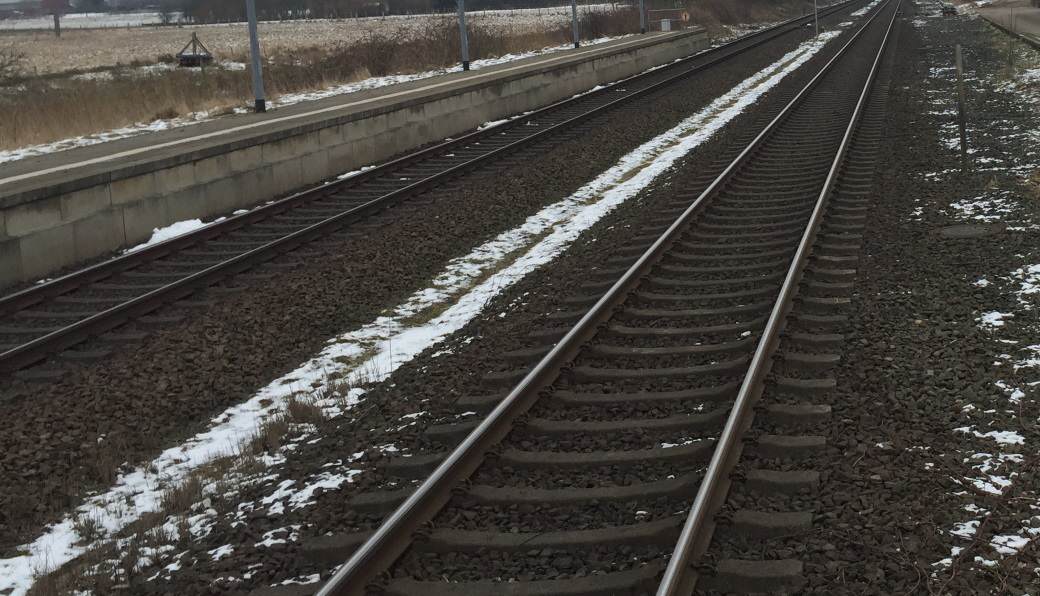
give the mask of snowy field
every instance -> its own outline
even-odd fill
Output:
[[[148,25],[158,25],[163,23],[158,12],[134,12],[132,13],[77,13],[65,15],[62,19],[62,28],[67,29],[109,28],[130,27]],[[27,30],[50,29],[53,25],[53,19],[49,16],[0,19],[0,30]]]
[[[66,29],[104,29],[163,25],[163,21],[159,12],[131,12],[127,13],[74,13],[66,15],[62,18],[62,27]],[[504,18],[517,19],[527,22],[535,22],[546,19],[553,19],[562,14],[569,15],[571,7],[567,6],[525,9],[491,10],[468,12],[474,18],[500,19]],[[48,30],[52,28],[53,22],[50,16],[0,19],[0,30],[18,31],[35,30]],[[432,16],[431,14],[416,14],[414,15],[390,15],[383,17],[365,17],[353,19],[324,19],[285,21],[275,21],[283,23],[329,22],[402,21]],[[582,9],[605,10],[617,5],[609,4],[582,4]],[[180,13],[171,13],[171,23],[181,24]],[[196,25],[192,28],[220,27],[226,25]]]
[[[263,421],[279,414],[301,388],[323,386],[337,373],[360,384],[383,381],[401,365],[436,345],[471,321],[501,292],[559,256],[584,232],[614,209],[635,196],[815,55],[838,32],[829,32],[800,46],[723,94],[706,107],[636,149],[573,194],[531,216],[524,224],[474,248],[470,254],[452,261],[423,289],[385,316],[329,340],[325,349],[284,377],[273,382],[248,401],[231,408],[213,420],[210,429],[181,445],[173,446],[148,465],[121,476],[110,491],[94,496],[64,521],[49,528],[18,557],[0,561],[0,593],[21,596],[29,589],[38,573],[67,562],[89,548],[75,532],[74,515],[91,515],[109,537],[158,506],[162,491],[185,480],[196,468],[236,450],[234,446],[248,440]],[[316,486],[332,491],[364,472],[355,461],[340,462],[336,468],[325,468],[304,486],[280,479],[278,468],[286,459],[272,458],[262,480],[274,491],[258,505],[274,515],[285,507],[306,507]],[[343,401],[322,404],[333,418],[364,399],[365,390],[356,386]],[[188,527],[207,533],[213,523],[193,518]],[[176,569],[191,563],[179,561],[165,569]],[[425,313],[440,313],[422,324]],[[177,529],[173,521],[167,520],[163,527]]]

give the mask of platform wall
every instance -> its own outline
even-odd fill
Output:
[[[664,36],[650,43],[551,65],[535,72],[515,73],[378,108],[224,143],[122,168],[115,164],[110,172],[0,197],[0,288],[49,276],[62,268],[72,266],[148,239],[153,229],[186,219],[208,218],[268,201],[366,165],[376,163],[421,145],[474,130],[480,124],[539,107],[690,54],[708,45],[706,34],[695,30]]]

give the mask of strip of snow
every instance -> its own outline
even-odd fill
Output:
[[[161,228],[154,228],[152,236],[145,242],[124,250],[124,254],[135,252],[148,247],[195,231],[210,225],[224,221],[227,217],[220,217],[209,222],[204,222],[199,219],[195,219],[180,221]],[[231,214],[235,216],[242,215],[247,213],[251,210],[245,209],[238,209]],[[50,280],[42,280],[36,283],[43,283]]]
[[[160,228],[155,228],[152,235],[149,240],[133,247],[125,250],[124,253],[132,253],[153,245],[196,230],[204,227],[208,224],[199,219],[193,219],[173,223],[168,226]],[[224,218],[220,218],[217,222]]]
[[[1008,445],[1020,445],[1025,443],[1024,437],[1015,431],[991,431],[984,433],[979,433],[975,430],[976,436],[981,438],[986,437],[990,438],[999,444]]]
[[[159,12],[102,12],[82,13],[77,12],[64,15],[61,20],[62,29],[102,29],[162,25],[164,20]],[[517,17],[540,17],[549,22],[558,22],[560,17],[570,18],[570,5],[548,7],[467,11],[467,19],[480,21],[492,17],[504,18]],[[455,15],[453,11],[334,19],[328,18],[303,18],[279,20],[260,20],[260,24],[288,25],[295,23],[335,22],[353,24],[359,24],[369,21],[394,21],[423,20]],[[53,28],[53,19],[49,16],[0,19],[0,31],[49,30]],[[180,25],[190,25],[194,28],[210,28],[241,27],[245,24],[241,21],[226,23],[184,23],[181,12],[173,11],[168,22]],[[581,5],[581,11],[607,12],[617,8],[612,3]],[[0,1],[0,5],[10,2]]]
[[[696,147],[702,144],[816,54],[838,32],[828,32],[803,44],[725,93],[697,113],[622,157],[616,164],[570,196],[539,211],[523,224],[477,247],[470,255],[452,260],[428,288],[418,292],[394,310],[359,329],[333,338],[318,356],[259,391],[255,397],[216,416],[208,430],[164,452],[147,465],[119,477],[114,487],[89,499],[75,512],[95,515],[106,534],[111,535],[148,512],[157,511],[164,490],[179,483],[195,469],[230,452],[252,436],[263,421],[282,412],[293,395],[325,385],[334,376],[359,384],[381,381],[406,362],[458,330],[479,315],[495,296],[557,257],[583,233],[610,212],[639,193]],[[70,515],[61,522],[47,528],[42,536],[23,548],[24,555],[0,561],[0,594],[24,596],[38,573],[53,570],[85,552]],[[286,480],[264,502],[273,504],[298,494],[294,481]],[[427,322],[413,324],[417,316],[448,304],[452,305]],[[347,407],[357,403],[365,390],[352,388]]]
[[[0,164],[11,162],[35,156],[59,152],[79,147],[83,147],[168,129],[187,126],[211,119],[210,113],[201,110],[188,116],[165,120],[158,120],[148,123],[140,123],[129,126],[84,136],[70,138],[44,144],[28,146],[16,149],[0,151]]]
[[[860,17],[865,15],[871,11],[875,7],[879,4],[881,0],[872,0],[868,5],[850,14],[855,17]]]
[[[49,154],[79,147],[83,147],[168,129],[187,126],[214,119],[215,115],[201,111],[183,117],[156,120],[149,123],[140,123],[108,131],[10,150],[0,151],[0,164],[19,160],[34,156]],[[311,92],[285,94],[269,102],[272,107],[284,107],[307,101],[311,101],[404,83],[462,71],[461,65],[452,67],[409,74],[399,74],[370,78]],[[572,49],[573,45],[566,44],[530,51],[471,61],[471,69],[476,70],[519,60]],[[622,38],[627,36],[597,38],[583,42],[583,46],[591,46]],[[235,111],[243,114],[247,109],[241,108]]]
[[[510,119],[506,118],[508,119],[503,119],[491,121],[486,122],[478,126],[477,130],[483,130],[497,126],[504,123],[509,122]]]
[[[161,16],[158,12],[132,12],[130,13],[73,13],[65,14],[61,19],[61,28],[66,29],[113,28],[133,27],[147,25],[158,25],[163,23]],[[53,28],[53,20],[50,16],[0,19],[0,30],[26,31],[31,30],[48,30]],[[173,21],[180,20],[180,13],[174,13]]]
[[[320,572],[306,576],[302,576],[298,578],[288,579],[281,582],[277,585],[285,586],[292,585],[307,585],[316,583],[320,581],[321,577]]]

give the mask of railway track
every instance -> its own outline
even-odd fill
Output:
[[[182,317],[159,312],[165,305],[205,306],[210,299],[197,297],[199,291],[224,283],[234,292],[236,276],[267,278],[277,275],[278,267],[293,268],[321,255],[305,247],[388,207],[435,189],[443,189],[468,172],[497,163],[505,163],[520,150],[573,132],[584,122],[677,83],[737,55],[802,28],[812,17],[800,17],[666,66],[553,105],[506,123],[425,149],[351,177],[327,184],[211,225],[196,232],[101,263],[0,299],[0,373],[16,373],[25,380],[44,380],[60,377],[63,366],[29,368],[59,353],[63,362],[97,360],[107,356],[110,346],[140,340],[151,327],[176,324]],[[853,0],[829,7],[820,14],[825,17],[863,0]],[[270,263],[273,259],[292,252],[288,262]]]
[[[667,215],[643,231],[582,285],[586,293],[565,300],[574,307],[548,315],[546,327],[530,332],[528,347],[502,356],[503,367],[484,376],[484,390],[459,399],[459,410],[490,412],[481,420],[429,427],[426,432],[434,451],[385,461],[385,474],[405,485],[424,477],[418,488],[363,494],[344,505],[363,515],[387,516],[375,531],[325,539],[353,555],[318,592],[321,596],[370,593],[435,596],[474,594],[634,594],[749,593],[798,590],[807,579],[796,549],[769,548],[764,540],[810,531],[814,515],[804,505],[819,484],[819,472],[798,462],[827,445],[805,430],[825,421],[831,412],[812,398],[834,386],[823,371],[839,361],[841,310],[852,282],[883,117],[885,84],[877,83],[901,0],[888,0],[719,176],[693,181],[677,192]],[[734,481],[740,498],[726,504]]]

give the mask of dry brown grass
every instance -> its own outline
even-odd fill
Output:
[[[253,438],[237,452],[213,460],[193,471],[185,480],[162,492],[159,510],[145,515],[115,536],[105,538],[98,520],[88,513],[74,518],[74,526],[88,550],[83,556],[49,573],[39,573],[28,596],[56,596],[85,591],[96,595],[128,590],[142,573],[139,564],[143,552],[148,552],[150,557],[161,557],[151,563],[162,565],[173,553],[183,551],[191,537],[187,517],[203,508],[225,513],[237,507],[233,496],[242,490],[242,484],[267,472],[259,456],[278,451],[295,426],[316,424],[328,419],[316,401],[328,403],[343,399],[349,393],[350,385],[341,381],[330,380],[328,384],[311,394],[300,394],[290,398],[283,412],[269,419],[257,429]],[[176,533],[168,530],[169,523],[177,527]],[[117,538],[122,540],[122,546],[117,545]],[[169,551],[169,544],[177,547]]]
[[[24,52],[12,45],[0,46],[0,85],[4,85],[23,76],[26,69],[26,58]]]
[[[184,512],[190,509],[191,505],[202,499],[204,489],[203,474],[197,474],[190,477],[184,482],[163,492],[161,498],[160,510],[164,513]],[[220,466],[219,474],[225,472],[228,466]],[[205,470],[206,476],[210,475],[211,470]]]
[[[321,408],[315,402],[315,398],[306,396],[294,396],[289,400],[283,413],[268,419],[258,428],[250,443],[251,455],[258,455],[277,452],[283,445],[285,437],[295,424],[317,424],[328,419]]]
[[[117,70],[102,79],[84,79],[80,77],[46,77],[24,80],[21,87],[0,92],[0,114],[18,114],[17,118],[5,117],[0,129],[0,149],[11,149],[121,128],[129,125],[202,112],[220,114],[251,103],[250,78],[248,72],[210,68],[205,72],[176,69],[145,78],[133,71]],[[265,83],[269,97],[319,89],[392,73],[412,73],[455,65],[459,55],[459,43],[455,21],[447,18],[427,21],[407,39],[391,32],[370,34],[356,43],[332,47],[309,46],[266,62]],[[471,58],[476,59],[536,49],[565,43],[571,38],[568,26],[543,31],[504,33],[492,28],[473,27],[471,31]],[[583,26],[591,36],[616,35],[634,30],[636,19],[632,12],[587,15]]]

